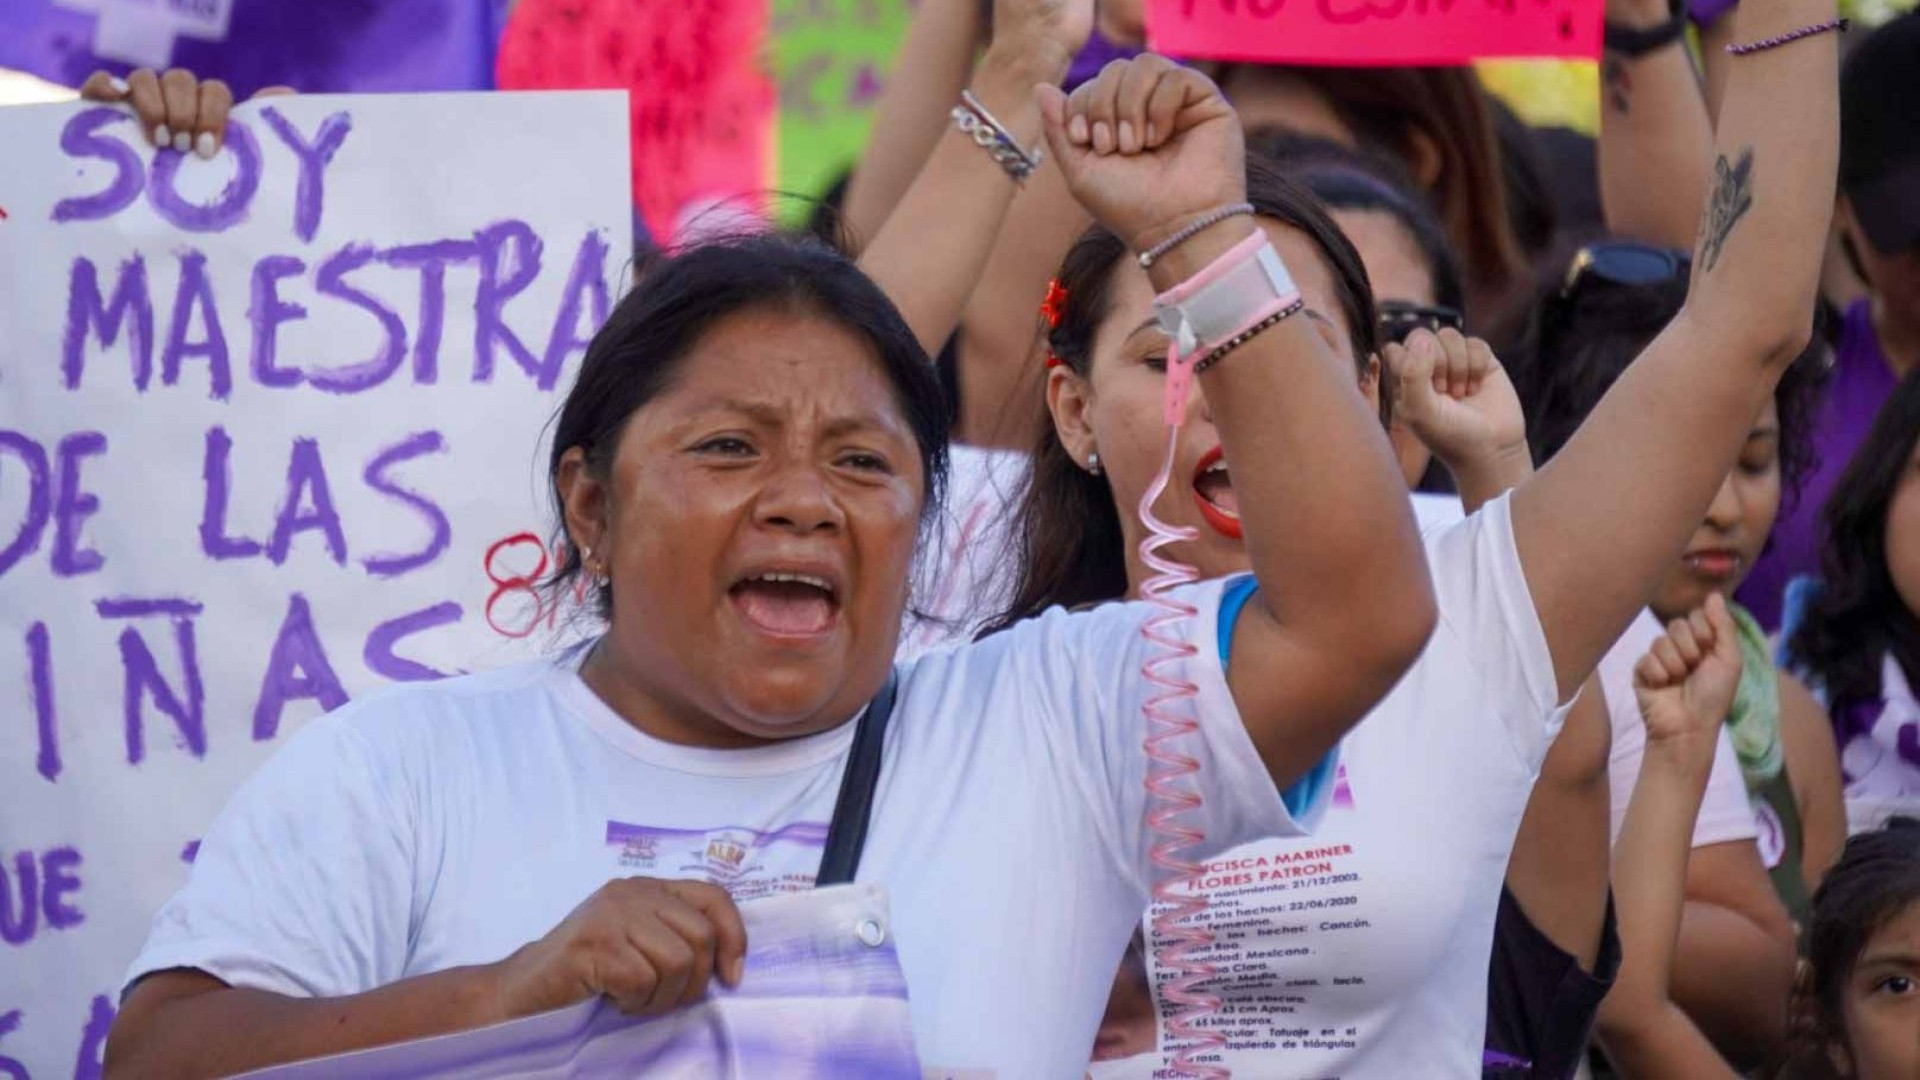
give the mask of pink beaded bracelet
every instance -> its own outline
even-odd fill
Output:
[[[1725,52],[1735,56],[1743,56],[1775,48],[1805,38],[1831,31],[1846,32],[1850,26],[1849,19],[1842,17],[1796,29],[1785,33],[1747,44],[1728,44]]]

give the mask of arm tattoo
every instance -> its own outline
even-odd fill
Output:
[[[1702,222],[1700,247],[1702,271],[1713,271],[1725,242],[1739,222],[1752,206],[1752,179],[1754,159],[1752,148],[1748,147],[1740,151],[1737,163],[1731,165],[1724,154],[1717,157],[1714,169],[1715,180]]]
[[[1606,99],[1616,112],[1624,115],[1630,113],[1629,96],[1632,86],[1632,80],[1626,64],[1619,56],[1610,53],[1605,55],[1600,68],[1601,80]]]

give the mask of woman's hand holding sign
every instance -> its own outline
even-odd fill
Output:
[[[717,973],[724,985],[737,986],[743,973],[747,939],[739,911],[726,891],[707,882],[630,877],[605,884],[544,938],[527,945],[493,967],[502,1019],[536,1014],[603,994],[629,1015],[651,1015],[696,1003],[705,997],[711,977]]]
[[[83,99],[113,104],[122,102],[133,108],[143,131],[156,147],[170,146],[181,153],[192,152],[204,159],[211,159],[223,144],[227,117],[235,101],[228,85],[219,79],[200,79],[187,69],[173,68],[160,73],[142,67],[122,79],[105,71],[95,71],[79,89]],[[256,98],[294,93],[290,87],[270,87],[257,92]]]

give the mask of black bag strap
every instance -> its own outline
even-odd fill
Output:
[[[882,764],[885,735],[896,693],[896,673],[891,671],[857,724],[816,880],[816,887],[851,883],[854,879],[864,847],[875,792]]]

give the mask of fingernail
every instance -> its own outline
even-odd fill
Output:
[[[124,94],[128,92],[129,88],[128,84],[122,79],[116,76],[109,76],[109,85],[113,91],[118,94]]]
[[[196,153],[203,159],[212,159],[216,149],[214,136],[209,132],[202,132],[196,140]]]
[[[744,957],[738,957],[729,963],[729,983],[737,988],[744,977]]]
[[[1093,140],[1096,151],[1103,154],[1110,152],[1113,147],[1111,127],[1105,122],[1101,121],[1093,124]]]
[[[154,143],[157,148],[163,148],[169,145],[171,141],[171,132],[167,125],[162,124],[155,127],[153,135]]]
[[[1157,126],[1150,121],[1146,126],[1146,143],[1150,146],[1157,145],[1158,141]]]
[[[175,133],[172,142],[174,150],[184,154],[191,149],[193,142],[193,137],[190,132],[183,131]]]
[[[1123,120],[1118,123],[1118,141],[1122,151],[1130,154],[1137,151],[1141,148],[1135,138],[1135,131],[1130,121]]]
[[[1086,144],[1089,140],[1089,132],[1087,122],[1083,116],[1075,115],[1070,120],[1068,126],[1068,133],[1071,140],[1077,144]]]

